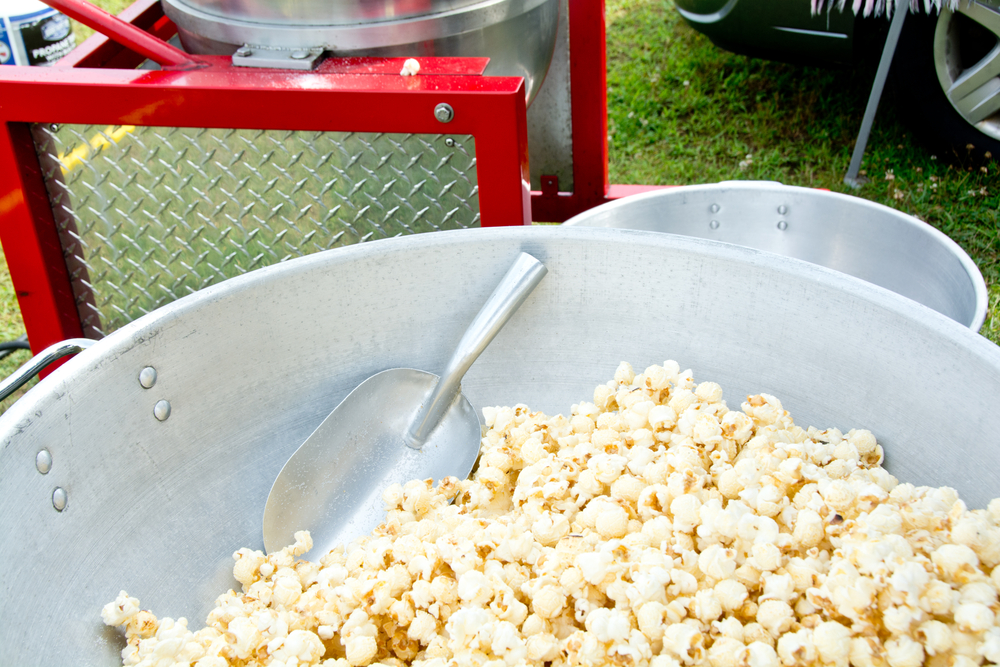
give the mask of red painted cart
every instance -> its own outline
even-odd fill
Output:
[[[557,177],[541,175],[541,191],[530,192],[524,84],[520,78],[483,76],[486,58],[422,58],[420,76],[400,77],[401,59],[329,59],[310,72],[233,67],[230,57],[174,55],[145,48],[144,34],[167,40],[177,31],[156,0],[139,0],[120,17],[139,30],[131,50],[97,34],[53,68],[0,67],[0,235],[31,344],[35,352],[66,337],[98,338],[157,307],[207,285],[264,265],[326,248],[404,233],[463,227],[558,222],[604,202],[648,187],[608,185],[603,1],[568,0],[569,36],[575,47],[569,62],[572,124],[572,191],[560,191]],[[163,64],[154,70],[138,51]]]

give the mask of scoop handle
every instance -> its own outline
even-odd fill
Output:
[[[547,272],[546,266],[527,253],[521,253],[502,279],[467,329],[434,388],[412,420],[404,435],[404,440],[410,448],[420,449],[460,391],[461,380],[471,366],[540,282]]]

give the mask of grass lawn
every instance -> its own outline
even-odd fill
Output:
[[[11,341],[24,334],[24,327],[10,278],[5,258],[0,253],[0,341]],[[0,378],[6,378],[31,357],[30,351],[25,350],[17,350],[0,360]],[[4,412],[8,407],[36,383],[38,379],[33,379],[30,383],[0,403],[0,413]]]
[[[607,28],[610,177],[613,183],[692,184],[732,179],[776,180],[791,185],[824,188],[863,197],[914,215],[947,233],[973,257],[985,277],[990,291],[990,311],[981,333],[994,342],[1000,341],[1000,270],[998,230],[999,187],[992,167],[962,166],[945,161],[912,139],[906,126],[899,121],[891,90],[884,96],[862,167],[870,182],[857,191],[842,184],[878,62],[850,69],[821,69],[755,60],[722,51],[686,25],[668,0],[606,0]],[[0,256],[0,339],[11,340],[24,332],[5,265]],[[0,361],[0,375],[6,376],[29,357],[24,351]],[[124,0],[106,0],[98,4],[115,13],[129,4]],[[79,43],[92,31],[77,25]]]

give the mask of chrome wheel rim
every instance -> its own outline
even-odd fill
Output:
[[[988,136],[1000,140],[1000,12],[976,1],[967,5],[963,4],[957,11],[942,10],[935,29],[933,48],[934,64],[939,82],[953,108],[970,124]],[[990,42],[986,47],[972,50],[963,47],[960,37],[966,37],[972,30],[979,43]]]

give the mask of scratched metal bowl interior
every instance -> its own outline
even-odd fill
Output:
[[[524,402],[535,409],[566,413],[627,359],[638,369],[671,358],[695,370],[696,379],[718,381],[733,408],[754,391],[777,395],[801,425],[870,428],[885,446],[889,470],[907,482],[955,486],[973,508],[998,494],[1000,349],[944,315],[867,282],[809,263],[730,244],[650,232],[575,227],[459,230],[376,241],[291,260],[206,288],[126,325],[55,371],[0,417],[0,610],[0,640],[7,664],[116,665],[123,639],[100,621],[99,609],[124,588],[159,615],[187,617],[198,628],[216,596],[233,586],[231,554],[240,547],[262,547],[261,517],[269,489],[286,459],[349,391],[370,375],[393,366],[439,371],[467,325],[520,250],[544,261],[550,272],[468,373],[462,387],[475,408]],[[156,369],[156,383],[145,389],[139,376],[146,367]],[[160,400],[170,402],[169,416],[161,421],[153,412]],[[37,456],[44,449],[52,459],[46,475],[40,471]],[[53,507],[53,495],[65,494],[62,512]]]
[[[591,209],[569,220],[565,225],[625,228],[671,233],[732,243],[793,257],[846,273],[906,296],[944,314],[978,332],[986,317],[988,298],[985,282],[973,260],[949,237],[911,215],[860,198],[814,189],[789,186],[774,182],[734,181],[666,189],[628,198]]]

